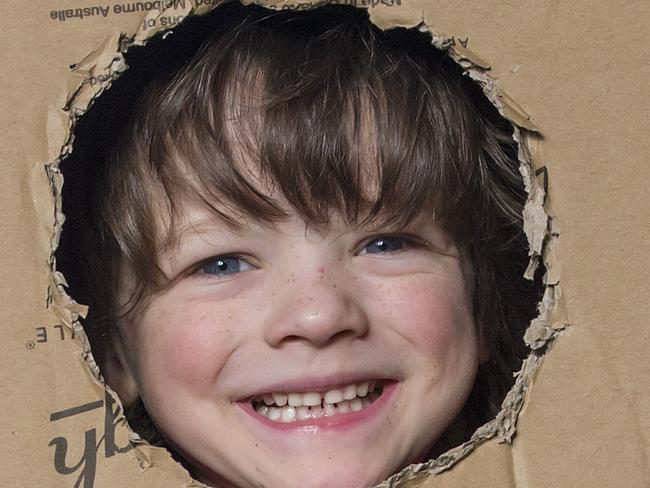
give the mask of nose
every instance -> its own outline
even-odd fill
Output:
[[[266,340],[272,347],[280,347],[286,344],[301,342],[320,348],[339,340],[365,336],[368,332],[369,323],[358,293],[352,280],[348,277],[327,275],[320,270],[314,270],[314,273],[296,279],[287,286],[275,306],[277,313],[272,316],[266,331]]]

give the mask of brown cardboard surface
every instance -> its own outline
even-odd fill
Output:
[[[477,76],[490,75],[505,113],[520,126],[540,130],[542,137],[524,131],[535,167],[547,166],[551,186],[546,202],[561,233],[546,259],[555,263],[546,277],[560,303],[545,319],[530,342],[548,333],[558,337],[534,378],[511,445],[496,442],[509,435],[495,425],[490,439],[447,472],[427,479],[424,468],[412,480],[407,473],[393,480],[393,486],[515,487],[648,486],[650,482],[650,365],[646,351],[650,343],[647,277],[650,273],[650,200],[643,173],[648,159],[650,42],[645,34],[650,16],[650,6],[642,2],[578,1],[574,2],[526,1],[510,4],[491,0],[462,2],[420,0],[371,3],[372,16],[380,26],[425,24],[440,41],[453,37],[459,61],[475,63]],[[55,161],[66,141],[69,116],[63,111],[81,78],[100,73],[114,62],[104,47],[118,47],[120,31],[134,35],[146,15],[153,19],[158,13],[104,14],[61,20],[61,11],[99,5],[89,1],[51,0],[32,4],[13,0],[6,5],[1,21],[3,39],[0,111],[2,156],[0,246],[0,321],[3,338],[0,378],[3,394],[0,424],[4,445],[0,453],[0,485],[10,487],[35,486],[69,487],[79,480],[84,488],[110,486],[190,486],[189,477],[163,452],[145,447],[128,449],[128,437],[112,402],[92,380],[80,347],[60,320],[71,313],[53,285],[50,263],[56,216],[51,187],[61,181],[49,179],[44,166]],[[95,91],[81,94],[74,100],[83,106]],[[532,238],[540,252],[541,237]],[[101,6],[129,3],[111,1]]]

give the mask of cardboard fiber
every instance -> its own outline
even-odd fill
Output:
[[[650,344],[647,277],[649,273],[650,205],[643,169],[650,153],[645,135],[648,131],[650,44],[645,34],[650,7],[640,2],[577,1],[573,2],[525,1],[512,5],[490,0],[464,2],[409,0],[359,1],[380,27],[418,25],[430,31],[439,46],[447,46],[507,117],[521,128],[523,162],[529,150],[534,170],[547,169],[549,194],[543,191],[543,175],[527,174],[531,195],[526,211],[527,229],[533,252],[531,273],[539,259],[546,261],[546,293],[541,313],[525,337],[533,350],[499,417],[476,432],[474,447],[466,444],[426,465],[411,466],[383,486],[464,487],[644,487],[650,485],[650,363],[645,352]],[[73,147],[70,124],[125,66],[119,52],[128,42],[142,43],[155,32],[172,27],[195,8],[199,14],[213,7],[209,1],[143,2],[92,2],[60,0],[26,3],[13,0],[2,14],[2,147],[0,253],[0,321],[3,338],[0,373],[3,394],[0,427],[2,438],[0,485],[10,487],[199,486],[162,450],[131,443],[117,404],[95,380],[77,317],[86,311],[63,294],[64,277],[54,271],[53,255],[62,223],[58,163]],[[277,8],[301,6],[276,2]]]

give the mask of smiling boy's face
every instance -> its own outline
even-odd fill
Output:
[[[254,487],[263,486],[360,488],[380,481],[405,465],[420,459],[459,413],[473,385],[478,363],[478,342],[462,270],[461,254],[449,236],[432,219],[421,219],[405,229],[376,229],[353,227],[335,219],[327,228],[314,229],[295,216],[274,225],[249,220],[243,228],[231,228],[206,211],[187,205],[175,248],[159,254],[160,265],[175,284],[154,296],[137,320],[125,322],[120,329],[128,363],[125,374],[135,380],[138,392],[161,433],[195,469],[195,475],[204,482],[219,486]]]

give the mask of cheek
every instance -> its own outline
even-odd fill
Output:
[[[441,365],[454,366],[461,357],[475,355],[476,339],[473,321],[465,288],[461,279],[446,279],[430,275],[419,275],[401,279],[389,287],[385,284],[379,288],[380,292],[379,297],[381,313],[377,320],[386,322],[395,333],[412,344],[415,350]]]
[[[214,303],[192,303],[179,307],[154,303],[135,326],[138,327],[138,348],[136,355],[140,372],[147,376],[142,380],[149,381],[164,378],[164,383],[171,385],[181,384],[198,388],[210,385],[227,360],[235,346],[236,337],[234,324],[240,319],[227,307],[216,307]]]

